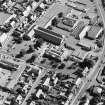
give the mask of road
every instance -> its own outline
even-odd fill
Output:
[[[75,98],[71,104],[72,105],[77,105],[78,99],[80,99],[80,98],[88,87],[95,81],[97,76],[100,71],[101,69],[102,71],[103,65],[100,63],[103,61],[105,61],[105,57],[104,59],[105,55],[105,46],[104,44],[103,51],[103,52],[100,58],[95,66],[90,74],[86,79],[84,84],[80,90]],[[101,0],[95,0],[94,2],[96,3],[97,7],[98,10],[103,21],[104,26],[105,28],[105,13],[104,9],[103,9],[101,4]]]

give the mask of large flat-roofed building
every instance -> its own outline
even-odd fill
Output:
[[[60,45],[62,41],[63,38],[62,35],[56,33],[47,29],[40,27],[39,27],[35,29],[35,37],[40,37],[49,42],[53,43],[55,45]]]
[[[11,15],[7,13],[1,12],[0,13],[0,25],[3,25],[5,22]]]
[[[74,51],[73,52],[70,57],[73,58],[71,59],[78,62],[82,62],[86,57],[88,53],[87,51],[79,49],[77,49]]]
[[[92,40],[93,40],[99,37],[101,34],[103,30],[104,29],[98,26],[92,26],[88,32],[86,37]]]
[[[49,46],[49,48],[50,49],[46,50],[45,54],[46,54],[56,59],[61,60],[62,54],[64,53],[63,49],[56,48],[55,46]]]
[[[75,36],[78,40],[79,37],[79,33],[80,34],[84,27],[84,22],[83,21],[79,21],[73,30],[72,29],[71,35]]]
[[[85,48],[86,49],[90,49],[90,51],[92,47],[94,50],[97,46],[95,43],[87,39],[81,39],[83,40],[79,40],[81,41],[76,44],[80,46],[84,49]]]

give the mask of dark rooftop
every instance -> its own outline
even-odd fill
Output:
[[[47,29],[41,28],[43,27],[38,27],[38,29],[47,33],[50,33],[48,34],[55,36],[53,37],[57,37],[62,38],[62,35],[59,34],[54,32]]]
[[[60,45],[60,44],[62,40],[62,35],[58,34],[47,29],[41,28],[43,27],[39,27],[36,29],[35,30],[36,35],[34,36],[39,37],[40,37],[47,41],[52,43],[56,45]]]

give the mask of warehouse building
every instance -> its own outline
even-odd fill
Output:
[[[102,28],[98,26],[92,26],[88,32],[87,31],[87,36],[85,36],[89,39],[93,40],[99,37],[103,31],[103,28]]]
[[[60,45],[63,39],[62,35],[56,33],[47,29],[41,28],[43,27],[37,27],[39,28],[35,29],[35,37],[38,37],[36,38],[40,37],[49,42],[54,44],[55,45]]]

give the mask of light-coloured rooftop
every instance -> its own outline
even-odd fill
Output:
[[[11,15],[3,12],[0,12],[0,25],[3,25],[4,23]]]

